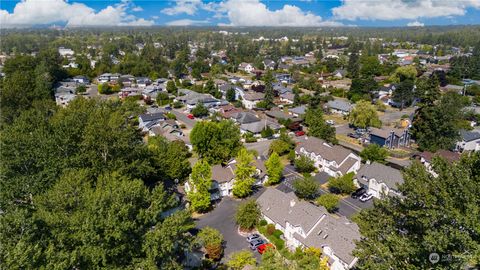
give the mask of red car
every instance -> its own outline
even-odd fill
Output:
[[[189,114],[186,116],[190,119],[194,119],[195,118],[193,114]]]
[[[263,244],[257,247],[257,251],[261,254],[262,254],[268,249],[275,249],[274,245],[270,243],[265,243],[267,244]]]
[[[305,132],[303,131],[298,131],[296,132],[295,133],[295,134],[297,137],[305,135]]]

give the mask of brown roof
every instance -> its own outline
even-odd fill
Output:
[[[443,158],[452,163],[453,162],[458,161],[460,158],[460,154],[458,153],[446,150],[438,150],[438,151],[434,153],[427,151],[425,151],[417,155],[423,158],[428,162],[431,162],[434,156],[438,156]]]
[[[214,165],[212,168],[212,180],[216,181],[219,183],[223,183],[228,182],[233,179],[234,179],[234,175],[233,170],[231,167],[232,166],[226,166],[224,167],[220,165]]]

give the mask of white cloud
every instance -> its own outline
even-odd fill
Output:
[[[423,27],[424,25],[425,24],[418,21],[414,21],[407,24],[408,27]]]
[[[143,8],[139,6],[136,6],[132,8],[132,11],[137,12],[143,11]]]
[[[184,13],[188,15],[193,15],[198,11],[196,10],[202,9],[206,5],[201,1],[203,0],[177,0],[174,6],[169,8],[162,9],[161,12],[168,15],[172,16],[173,15],[183,14]]]
[[[24,0],[16,5],[12,13],[10,13],[5,10],[0,10],[0,23],[2,28],[15,27],[26,27],[41,24],[47,24],[63,22],[67,27],[86,26],[149,26],[154,24],[152,20],[139,19],[134,16],[127,13],[132,7],[130,1],[123,1],[112,6],[109,6],[97,12],[93,9],[81,3],[69,3],[63,0],[35,1],[37,0]]]
[[[209,22],[206,20],[199,20],[183,19],[179,19],[181,20],[177,20],[171,21],[166,23],[166,25],[171,26],[190,26],[203,25]]]
[[[310,12],[306,11],[302,11],[299,7],[291,5],[284,5],[281,9],[275,10],[271,10],[264,4],[257,0],[251,0],[247,1],[241,0],[228,0],[225,2],[220,2],[219,5],[220,9],[218,11],[226,15],[230,23],[223,25],[236,26],[340,26],[341,23],[330,21],[323,21],[321,17]]]
[[[372,20],[386,20],[409,19],[428,18],[452,16],[460,16],[466,13],[467,8],[480,8],[480,0],[398,0],[348,0],[343,0],[342,5],[332,9],[332,12],[337,19],[355,20],[359,19]]]

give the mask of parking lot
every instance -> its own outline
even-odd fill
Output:
[[[229,259],[230,254],[242,250],[251,250],[258,262],[262,256],[258,252],[254,251],[249,248],[249,244],[246,240],[246,238],[238,234],[238,227],[234,218],[238,205],[243,201],[227,197],[225,197],[216,205],[214,210],[198,218],[196,224],[199,229],[208,226],[212,227],[218,230],[224,235],[225,247],[223,260],[225,261]],[[254,199],[258,198],[265,189],[261,189],[252,196]]]

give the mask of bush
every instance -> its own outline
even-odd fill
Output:
[[[326,208],[328,212],[333,212],[336,210],[339,200],[338,196],[333,194],[332,194],[328,193],[330,194],[325,194],[320,196],[316,201],[317,204],[322,206]]]
[[[273,234],[273,236],[274,236],[280,239],[282,238],[280,238],[281,236],[282,234],[283,236],[283,232],[279,230],[275,230]]]
[[[329,190],[334,193],[336,193],[351,194],[356,188],[353,182],[353,179],[354,173],[352,172],[343,176],[335,178],[331,178],[328,183]]]
[[[306,177],[301,179],[297,180],[293,183],[294,189],[295,187],[295,192],[298,197],[304,199],[311,199],[315,197],[318,194],[319,186],[312,177]]]
[[[269,236],[273,234],[276,230],[274,225],[272,224],[268,224],[266,228],[266,234]]]
[[[301,155],[299,158],[295,159],[295,167],[298,172],[303,173],[310,173],[314,171],[315,170],[314,161],[312,160],[308,157],[304,155]]]
[[[172,113],[172,112],[169,112],[165,113],[165,116],[169,119],[177,120],[175,119],[177,119],[175,114]]]
[[[175,109],[182,108],[183,107],[183,103],[182,103],[179,101],[175,101],[173,104],[173,108],[177,108]]]
[[[240,205],[237,210],[235,217],[237,224],[243,229],[251,229],[255,227],[258,223],[261,215],[260,209],[258,205],[255,200],[250,200],[240,204]]]
[[[268,138],[272,137],[274,133],[273,129],[271,129],[268,125],[266,128],[261,131],[261,137],[264,138]]]
[[[262,226],[266,226],[268,224],[266,220],[262,219],[261,221],[260,219],[259,225]]]
[[[387,158],[388,153],[387,149],[384,148],[374,143],[372,143],[366,147],[361,151],[360,156],[364,162],[368,161],[375,162],[384,163],[386,158]]]
[[[209,113],[207,108],[201,103],[200,103],[196,105],[197,106],[193,108],[191,112],[195,117],[200,117],[207,116]]]
[[[157,104],[161,106],[166,105],[170,103],[169,95],[167,93],[161,92],[162,93],[158,93],[157,98],[156,97]]]
[[[281,156],[282,155],[289,153],[289,152],[291,149],[291,148],[290,144],[282,140],[278,139],[276,140],[275,140],[270,144],[269,153],[270,154],[274,152]]]

